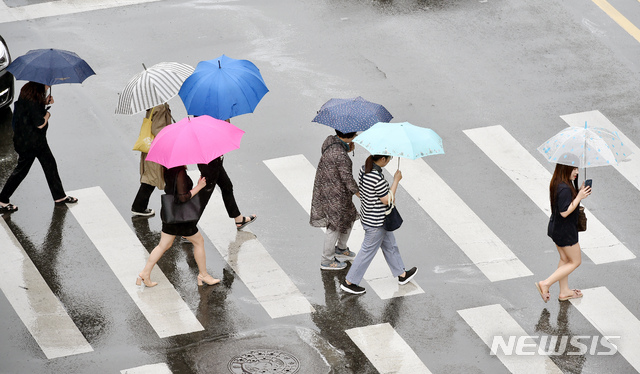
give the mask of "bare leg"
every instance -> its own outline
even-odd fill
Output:
[[[161,237],[160,241],[150,254],[146,264],[142,271],[139,274],[139,278],[144,282],[147,287],[152,287],[158,284],[156,282],[151,282],[150,277],[151,272],[153,268],[160,259],[165,252],[170,248],[176,236],[171,235],[161,232]]]
[[[573,295],[573,290],[570,289],[568,283],[568,275],[576,269],[581,263],[581,250],[578,242],[575,245],[566,247],[557,247],[560,257],[558,267],[550,277],[539,283],[543,293],[548,293],[550,286],[559,281],[560,289],[559,297],[564,297]]]
[[[199,231],[193,235],[185,238],[192,243],[193,247],[194,258],[198,267],[199,272],[198,277],[198,284],[200,285],[204,282],[210,285],[212,285],[220,282],[220,280],[215,278],[208,274],[206,266],[206,254],[204,246],[204,239]]]

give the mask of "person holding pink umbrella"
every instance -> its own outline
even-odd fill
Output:
[[[197,221],[173,223],[167,223],[163,221],[162,226],[161,239],[157,246],[152,250],[145,266],[138,276],[136,284],[140,286],[143,282],[145,286],[150,287],[157,285],[157,282],[152,282],[150,278],[152,269],[166,251],[171,247],[176,236],[182,236],[192,243],[194,256],[199,272],[197,277],[198,285],[203,285],[203,282],[209,285],[217,284],[221,281],[208,274],[206,267],[206,257],[203,238],[197,227]],[[196,186],[194,188],[192,180],[188,177],[185,165],[169,169],[165,169],[164,173],[166,182],[165,193],[173,195],[178,199],[180,203],[185,203],[197,195],[206,185],[206,178],[200,177]]]
[[[195,187],[187,174],[185,165],[192,164],[205,164],[240,146],[243,131],[229,123],[206,115],[194,118],[186,118],[162,129],[154,139],[146,159],[160,164],[165,167],[165,194],[174,196],[173,200],[174,204],[184,204],[195,197],[207,184],[207,179],[201,175]],[[221,281],[209,275],[206,268],[206,257],[204,247],[204,240],[197,227],[198,220],[174,223],[168,222],[164,214],[161,215],[163,222],[160,242],[152,251],[143,269],[138,275],[136,284],[152,287],[158,284],[151,281],[151,271],[162,256],[171,246],[176,236],[183,236],[194,245],[194,256],[199,272],[197,279],[198,285],[205,283],[209,285],[217,284]],[[201,203],[199,215],[203,211],[209,196],[204,196],[200,199]]]

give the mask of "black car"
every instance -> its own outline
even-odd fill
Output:
[[[8,106],[13,102],[14,94],[14,78],[12,74],[6,70],[7,66],[12,62],[11,57],[6,43],[4,39],[0,35],[0,105],[0,109],[4,108]]]

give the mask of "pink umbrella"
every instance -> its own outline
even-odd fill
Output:
[[[202,163],[206,164],[218,157],[232,150],[239,148],[241,139],[245,132],[228,122],[216,119],[207,115],[196,117],[188,117],[164,128],[160,131],[151,144],[146,160],[155,162],[169,168],[185,165]]]

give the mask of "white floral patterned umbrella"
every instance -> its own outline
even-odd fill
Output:
[[[614,165],[628,157],[632,152],[623,142],[617,133],[603,128],[588,128],[586,122],[584,127],[569,127],[562,130],[536,149],[545,156],[549,162],[572,166],[580,168]]]

